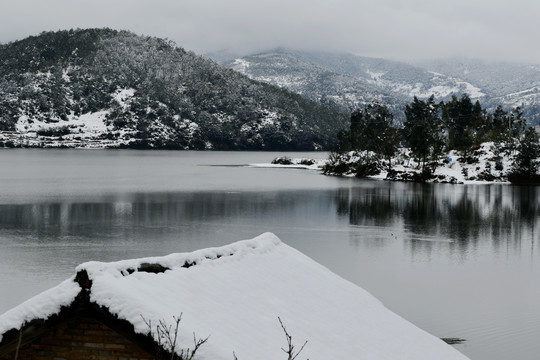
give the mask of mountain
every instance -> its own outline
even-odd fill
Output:
[[[273,150],[300,149],[304,150],[331,148],[336,132],[346,126],[348,116],[287,90],[256,81],[179,47],[167,40],[136,35],[130,32],[107,29],[85,29],[42,33],[22,40],[0,46],[0,131],[0,139],[6,146],[56,146],[197,149],[260,149]]]
[[[389,94],[363,78],[352,76],[344,72],[339,72],[318,63],[309,58],[307,53],[284,49],[277,50],[239,58],[222,63],[226,67],[233,69],[259,81],[262,81],[291,90],[313,100],[319,101],[324,104],[338,108],[343,108],[349,111],[370,102],[375,98],[386,103],[392,103],[395,99],[387,95]]]
[[[289,89],[324,104],[345,108],[350,111],[374,100],[389,104],[399,117],[404,105],[411,102],[414,96],[424,99],[434,94],[436,101],[447,101],[454,95],[459,96],[466,93],[474,100],[479,100],[483,107],[492,110],[498,105],[508,108],[521,106],[530,120],[534,121],[540,100],[540,66],[505,63],[491,63],[469,60],[449,60],[425,62],[414,65],[396,61],[358,56],[353,54],[300,51],[282,48],[267,51],[230,60],[217,60],[223,65],[241,72],[254,79]]]
[[[483,102],[489,108],[494,108],[498,105],[508,108],[520,106],[525,112],[527,117],[535,124],[538,111],[540,107],[540,65],[503,62],[488,62],[479,60],[463,59],[446,59],[419,63],[423,67],[442,72],[475,84],[487,94]]]
[[[394,61],[358,56],[346,53],[331,53],[299,51],[283,48],[273,50],[230,60],[222,61],[212,54],[208,55],[226,67],[236,70],[252,78],[285,88],[332,107],[345,109],[349,112],[374,100],[388,104],[398,113],[416,96],[420,98],[427,98],[433,94],[440,100],[448,100],[452,94],[467,92],[474,99],[484,96],[480,89],[461,79],[429,71],[422,68]]]

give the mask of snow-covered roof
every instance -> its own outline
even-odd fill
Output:
[[[278,318],[282,320],[297,349],[308,340],[298,359],[375,359],[448,360],[468,359],[449,345],[420,329],[389,310],[368,292],[331,272],[326,268],[282,242],[274,234],[266,233],[251,240],[240,241],[227,246],[165,256],[107,263],[89,262],[76,267],[78,272],[86,271],[91,282],[90,292],[90,301],[107,308],[110,313],[133,324],[135,331],[145,334],[149,331],[148,323],[159,324],[159,320],[174,326],[174,318],[182,314],[178,348],[193,348],[193,332],[199,338],[210,337],[197,353],[199,359],[233,359],[233,351],[239,359],[277,359],[285,357],[281,348],[288,346]],[[0,337],[10,329],[18,329],[22,323],[35,319],[45,319],[74,301],[81,288],[73,276],[59,285],[33,298],[0,316]]]

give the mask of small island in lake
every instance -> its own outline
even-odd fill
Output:
[[[508,113],[499,107],[492,114],[481,108],[479,101],[473,104],[466,94],[459,99],[453,96],[451,101],[435,104],[433,96],[426,101],[415,98],[405,109],[405,122],[400,125],[395,124],[393,115],[386,106],[375,102],[351,114],[350,130],[339,132],[337,145],[326,160],[277,158],[271,163],[278,165],[321,169],[326,174],[377,178],[395,181],[457,183],[508,182],[519,184],[540,184],[540,176],[537,172],[540,164],[540,143],[536,127],[528,126],[519,107]]]

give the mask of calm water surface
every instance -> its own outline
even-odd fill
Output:
[[[265,231],[274,232],[286,243],[298,249],[347,279],[367,289],[394,311],[436,336],[466,338],[467,342],[456,347],[474,360],[538,359],[540,352],[540,236],[540,190],[533,187],[515,187],[504,185],[421,185],[329,177],[306,170],[253,168],[242,165],[271,161],[278,153],[45,150],[2,150],[0,154],[0,259],[0,313],[71,276],[79,263],[91,260],[107,261],[188,251],[253,237]],[[309,156],[326,157],[320,153]]]

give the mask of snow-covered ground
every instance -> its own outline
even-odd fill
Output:
[[[277,158],[272,161],[272,163],[257,163],[249,164],[249,166],[254,167],[279,168],[292,168],[312,170],[321,170],[326,163],[327,163],[327,159],[316,159],[296,158],[292,158],[285,157],[281,158]],[[290,161],[290,165],[286,163]]]
[[[111,110],[103,110],[91,113],[77,114],[72,112],[63,119],[58,118],[52,119],[41,117],[30,117],[26,115],[20,116],[15,126],[15,131],[0,131],[0,147],[51,147],[56,148],[60,147],[79,148],[117,148],[128,144],[132,141],[135,130],[131,129],[115,129],[112,123],[107,119]],[[136,91],[129,88],[117,90],[113,97],[120,108],[127,109]]]
[[[451,151],[446,158],[446,161],[439,162],[439,166],[435,167],[433,182],[446,182],[470,184],[474,184],[500,182],[506,182],[506,174],[513,165],[513,154],[503,153],[498,154],[496,146],[493,142],[488,142],[483,144],[468,157],[474,160],[468,163],[462,156],[455,151]],[[409,151],[405,150],[402,154],[398,164],[394,166],[394,170],[406,172],[419,171],[417,162],[407,160],[411,157]],[[386,179],[388,171],[383,171],[374,178]]]
[[[463,354],[387,309],[382,303],[361,288],[343,279],[296,250],[284,244],[273,234],[267,233],[253,239],[238,242],[227,246],[159,257],[120,261],[112,263],[91,262],[80,265],[76,271],[86,270],[91,281],[90,300],[108,309],[113,314],[132,323],[136,332],[149,333],[149,323],[158,324],[160,320],[174,327],[174,317],[181,315],[179,348],[193,347],[193,332],[199,338],[210,338],[199,350],[196,359],[231,360],[235,353],[238,359],[274,360],[284,358],[282,347],[287,347],[285,335],[277,317],[282,320],[297,350],[308,341],[298,359],[446,360],[467,359]],[[78,284],[71,278],[0,316],[0,336],[10,329],[19,329],[23,323],[33,319],[47,318],[72,302],[80,289]],[[138,270],[143,263],[158,264],[169,269],[158,274]],[[152,328],[154,337],[156,329]]]
[[[497,145],[492,142],[482,143],[480,148],[471,153],[469,162],[454,150],[446,156],[445,161],[440,161],[433,174],[434,176],[431,182],[443,182],[469,184],[475,184],[499,182],[507,182],[506,177],[506,173],[512,168],[514,155],[511,153],[499,151]],[[292,164],[285,164],[277,158],[272,161],[278,163],[264,163],[250,164],[250,166],[261,167],[300,168],[311,170],[322,170],[324,166],[329,160],[324,159],[286,158]],[[394,171],[405,174],[420,173],[419,164],[414,161],[408,149],[402,149],[393,161],[392,167]],[[356,152],[350,152],[343,157],[346,163],[353,164],[363,155]],[[388,175],[384,161],[383,168],[379,174],[369,177],[377,179],[387,179]],[[341,174],[345,176],[355,176],[353,172]],[[306,162],[313,164],[306,165]]]
[[[3,146],[10,147],[7,143],[12,143],[11,147],[46,147],[99,148],[118,147],[129,142],[129,135],[125,140],[126,131],[118,131],[118,137],[115,139],[111,139],[104,136],[112,131],[112,125],[107,125],[106,117],[110,113],[107,111],[99,111],[99,112],[76,115],[72,114],[68,115],[66,120],[59,120],[55,122],[47,121],[36,119],[30,119],[25,115],[20,117],[16,125],[16,132],[4,131],[0,132],[0,140]],[[45,134],[48,130],[52,134]]]

